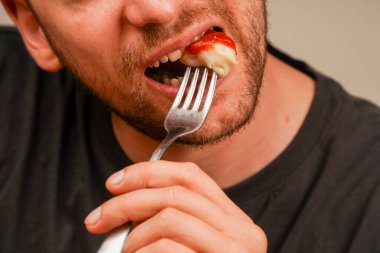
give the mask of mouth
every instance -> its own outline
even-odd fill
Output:
[[[144,73],[146,77],[154,80],[160,84],[176,88],[180,86],[184,74],[188,66],[182,63],[180,60],[183,54],[183,52],[186,47],[187,46],[203,37],[206,31],[205,31],[200,34],[196,36],[191,40],[187,44],[185,47],[176,49],[176,50],[155,60],[152,66],[146,68]],[[214,30],[214,31],[223,32],[223,29],[216,27],[208,28]]]

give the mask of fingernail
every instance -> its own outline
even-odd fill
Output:
[[[101,215],[101,207],[98,207],[98,208],[91,212],[86,218],[84,222],[87,225],[92,225],[96,224],[99,219]]]
[[[123,181],[124,177],[124,171],[122,170],[112,175],[109,179],[109,183],[113,185],[117,185],[121,183]]]

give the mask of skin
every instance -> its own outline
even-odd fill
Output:
[[[84,222],[91,233],[105,233],[129,221],[137,225],[126,241],[125,252],[267,252],[267,239],[263,230],[258,226],[225,195],[222,189],[233,185],[260,171],[283,151],[297,133],[310,107],[314,94],[314,83],[310,78],[265,52],[265,21],[263,1],[227,0],[213,1],[159,0],[116,0],[110,5],[108,0],[89,1],[63,0],[30,0],[37,18],[22,0],[1,0],[18,28],[30,53],[40,67],[48,71],[59,71],[64,65],[81,79],[86,86],[113,108],[111,116],[115,134],[123,150],[136,164],[125,168],[111,177],[106,184],[107,189],[116,196],[104,203],[90,214]],[[146,134],[150,124],[156,128],[161,125],[172,100],[146,84],[142,73],[151,62],[153,56],[175,40],[183,40],[184,36],[207,24],[221,26],[237,43],[239,64],[217,90],[214,104],[204,127],[195,134],[181,141],[192,145],[173,145],[164,156],[165,161],[146,162],[159,143],[156,139],[162,136],[162,130],[150,136]],[[200,17],[176,26],[180,17],[185,15],[186,10],[196,10]],[[144,115],[144,127],[139,127],[131,121],[135,113]],[[255,105],[259,89],[260,93],[259,105],[250,112],[251,104]],[[219,11],[228,10],[230,20],[216,10],[218,5]],[[155,33],[153,27],[167,28],[161,33]],[[251,95],[245,95],[249,89],[254,90]],[[239,122],[245,122],[244,126],[238,128]],[[225,133],[234,130],[233,134]]]

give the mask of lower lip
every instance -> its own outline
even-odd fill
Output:
[[[172,100],[175,98],[179,89],[179,87],[173,87],[168,85],[162,84],[159,82],[144,75],[145,78],[148,85],[154,89],[154,90],[159,92],[164,96]],[[216,90],[220,89],[223,85],[230,75],[231,73],[226,77],[217,80]],[[233,72],[233,71],[234,70],[230,71]]]

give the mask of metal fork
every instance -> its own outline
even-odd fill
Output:
[[[207,82],[209,69],[205,68],[203,74],[196,97],[194,98],[200,72],[199,68],[195,69],[191,84],[186,93],[186,89],[188,85],[192,68],[188,67],[183,78],[180,88],[172,105],[166,117],[164,124],[167,134],[166,138],[161,143],[151,156],[150,161],[159,160],[170,145],[178,138],[196,131],[202,126],[210,109],[214,94],[217,78],[217,74],[213,71],[210,84],[203,106],[202,103]],[[125,241],[131,229],[131,225],[127,224],[113,231],[105,240],[97,253],[122,253]],[[192,103],[193,99],[195,99],[193,104]]]
[[[207,92],[203,107],[201,109],[201,104],[206,85],[208,74],[208,69],[205,68],[195,101],[193,106],[190,107],[193,99],[197,84],[200,70],[196,67],[192,81],[184,102],[182,106],[181,105],[191,72],[191,68],[189,66],[186,71],[179,90],[170,110],[167,115],[164,124],[166,130],[168,134],[151,156],[150,160],[159,160],[168,147],[178,138],[196,131],[202,126],[211,106],[217,78],[217,76],[213,71],[208,94]]]

